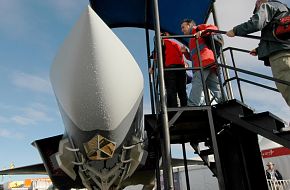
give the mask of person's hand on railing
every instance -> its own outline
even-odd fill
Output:
[[[180,48],[182,49],[180,49],[183,54],[184,55],[186,59],[190,59],[190,55],[187,49],[183,44]]]
[[[194,34],[195,38],[199,38],[202,34],[204,30],[200,30],[202,31],[199,31]]]
[[[257,56],[257,49],[256,48],[252,50],[249,52],[252,56]]]
[[[226,34],[228,37],[235,37],[235,34],[233,30],[234,29],[227,31]]]
[[[184,53],[188,53],[186,48],[183,44],[180,48],[181,52]]]

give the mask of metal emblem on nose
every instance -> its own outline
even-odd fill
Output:
[[[86,143],[84,143],[84,148],[86,152],[87,156],[90,160],[105,160],[111,158],[112,158],[113,155],[116,148],[116,143],[100,135],[96,135],[90,140]]]

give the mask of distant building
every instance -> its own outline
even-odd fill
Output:
[[[195,165],[191,166],[188,166],[188,168],[189,180],[191,189],[206,190],[210,189],[211,190],[219,190],[218,182],[216,177],[213,177],[213,173],[209,170],[207,166],[199,165]],[[175,189],[178,190],[182,190],[187,189],[186,186],[186,182],[185,171],[184,167],[178,167],[173,169],[174,173],[174,181]]]
[[[48,178],[29,178],[22,181],[15,181],[7,182],[2,185],[2,189],[0,189],[1,190],[47,190],[48,188],[52,183],[50,179]]]
[[[216,177],[213,177],[213,175],[211,171],[205,166],[201,165],[195,165],[193,166],[188,166],[189,180],[191,189],[206,190],[219,190],[218,182]],[[186,181],[184,167],[177,167],[173,169],[174,175],[174,189],[177,190],[182,190],[187,189],[186,186]],[[139,185],[135,186],[129,186],[124,189],[126,190],[142,190],[143,185]],[[162,176],[161,178],[161,182],[162,188],[160,189],[164,190]]]

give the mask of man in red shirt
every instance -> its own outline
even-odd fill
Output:
[[[164,73],[164,77],[166,90],[167,100],[167,106],[170,107],[178,107],[177,94],[180,101],[180,106],[185,106],[187,105],[186,82],[186,71],[184,70],[174,70],[166,71],[165,69]],[[181,51],[181,47],[178,43],[178,42],[172,39],[163,39],[162,42],[162,47],[163,45],[162,51],[164,62],[164,68],[185,68],[185,65],[187,65],[184,60],[183,55]],[[165,32],[161,34],[169,37],[169,33]],[[149,71],[151,73],[153,73],[153,68],[151,67]],[[156,61],[156,59],[153,60]]]

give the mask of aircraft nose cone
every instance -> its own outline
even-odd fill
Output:
[[[128,113],[136,112],[142,99],[143,91],[143,77],[138,65],[131,54],[119,39],[103,21],[98,16],[89,6],[75,26],[59,51],[51,68],[50,79],[59,105],[72,122],[82,131],[90,131],[98,129],[107,131],[114,130],[126,119],[129,123],[133,121],[135,115]]]

